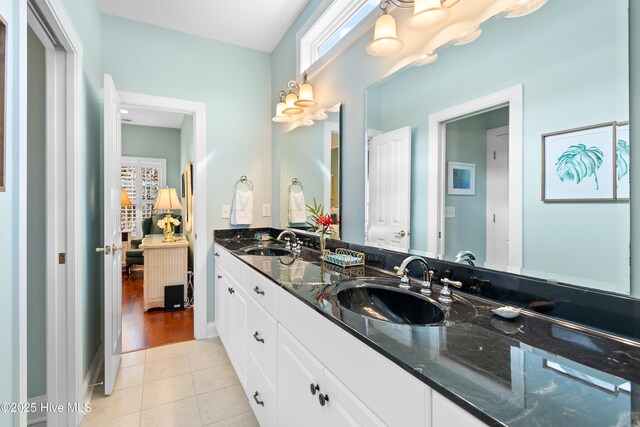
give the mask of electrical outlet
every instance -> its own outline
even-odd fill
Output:
[[[224,219],[229,219],[230,217],[230,206],[228,205],[222,205],[221,208],[221,218]]]
[[[266,203],[262,205],[262,216],[265,217],[270,217],[271,215],[271,204],[267,203]]]
[[[445,208],[445,218],[455,218],[456,214],[455,213],[455,207],[447,206]]]

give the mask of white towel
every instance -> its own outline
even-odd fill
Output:
[[[253,221],[253,198],[252,191],[244,191],[236,190],[233,201],[231,212],[231,225],[250,225]]]
[[[304,195],[304,191],[295,192],[289,191],[289,224],[297,224],[306,223],[307,218],[306,215],[306,207]]]

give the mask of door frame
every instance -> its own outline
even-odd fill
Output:
[[[80,191],[78,178],[80,141],[84,139],[82,111],[84,95],[83,78],[83,44],[61,0],[32,0],[24,3],[25,20],[43,42],[46,53],[46,180],[46,300],[46,389],[48,402],[76,402],[82,404],[84,400],[81,344],[83,329],[78,308],[81,303],[79,280],[83,275],[83,268],[77,257],[81,246],[78,224],[80,219]],[[27,403],[27,249],[27,190],[25,185],[19,185],[19,278],[19,400]],[[46,413],[47,426],[79,425],[84,413]],[[24,183],[28,178],[26,144],[20,144],[19,180]],[[20,59],[26,72],[26,41],[21,47]],[[43,27],[58,41],[57,47],[42,33]],[[21,413],[18,420],[21,426],[27,425],[27,413]],[[59,253],[66,253],[66,263],[60,265],[57,261]],[[20,90],[26,100],[26,76]],[[21,124],[26,130],[26,115]]]
[[[490,170],[494,170],[494,167],[490,167],[492,158],[491,151],[489,148],[490,138],[494,139],[498,135],[508,134],[509,125],[488,129],[486,133],[486,140],[487,154],[486,158],[487,162],[487,181],[486,208],[486,253],[484,265],[485,268],[495,269],[495,259],[493,263],[489,263],[488,260],[489,249],[495,245],[494,237],[494,233],[490,233],[490,228],[493,227],[494,222],[490,219],[494,210],[490,210],[489,199],[489,176]],[[507,166],[510,167],[510,166],[507,162]],[[510,149],[509,143],[508,148]]]
[[[520,273],[523,265],[523,217],[523,85],[517,85],[431,114],[428,118],[429,128],[429,144],[428,217],[427,256],[441,260],[444,255],[444,238],[446,182],[446,123],[452,120],[488,111],[505,106],[509,107],[509,233],[509,260],[507,272]]]
[[[334,122],[325,122],[324,133],[324,137],[325,145],[323,150],[324,159],[324,163],[327,172],[324,178],[324,199],[323,201],[326,212],[330,212],[331,208],[331,194],[332,190],[331,167],[332,136],[333,132],[339,134],[340,130],[339,124]]]
[[[207,295],[208,291],[207,272],[207,171],[206,134],[206,104],[198,102],[123,91],[119,91],[120,98],[123,109],[125,106],[176,112],[193,116],[194,136],[194,191],[193,196],[194,220],[193,227],[195,239],[194,248],[194,329],[194,339],[206,339],[214,334],[214,329],[208,330],[207,313]]]

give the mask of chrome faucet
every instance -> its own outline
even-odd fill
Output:
[[[446,278],[441,278],[441,282],[443,286],[439,299],[443,304],[449,304],[453,302],[452,293],[450,289],[449,290],[449,285],[453,286],[459,289],[462,288],[462,282],[453,280]]]
[[[286,243],[286,248],[291,250],[295,253],[299,254],[301,251],[301,247],[299,243],[296,235],[293,231],[289,230],[285,230],[281,232],[277,238],[277,240],[282,241],[284,241],[282,239],[285,235],[289,235],[292,236],[293,240],[289,239],[285,241]]]
[[[423,277],[421,293],[427,295],[432,294],[431,287],[431,279],[433,274],[433,270],[430,270],[427,263],[423,258],[416,256],[410,256],[405,258],[399,267],[397,266],[393,268],[396,270],[398,276],[402,277],[400,287],[406,289],[410,288],[408,273],[408,266],[411,262],[416,261],[420,263],[422,267],[423,271]]]
[[[455,258],[454,262],[459,263],[465,263],[471,266],[475,266],[475,262],[476,258],[472,252],[467,250],[463,250],[458,253]]]

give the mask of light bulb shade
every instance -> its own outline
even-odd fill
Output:
[[[317,105],[314,99],[313,93],[313,89],[312,85],[307,82],[305,82],[300,85],[298,100],[294,104],[300,107],[312,107]]]
[[[277,104],[276,109],[276,114],[272,119],[272,121],[277,122],[287,122],[291,120],[291,117],[285,114],[284,111],[286,108],[286,103],[282,101]]]
[[[155,210],[169,210],[180,209],[182,208],[175,188],[164,188],[159,190],[157,199],[155,204],[153,208]]]
[[[408,21],[408,29],[417,30],[430,27],[439,23],[446,18],[449,13],[449,9],[443,7],[441,1],[442,0],[415,0],[414,5],[414,16]]]
[[[285,101],[286,107],[283,111],[283,113],[290,116],[299,114],[303,112],[303,109],[294,104],[298,101],[298,97],[294,92],[289,92],[286,97]]]
[[[372,56],[384,57],[399,51],[404,44],[397,38],[396,23],[392,15],[388,14],[384,14],[376,21],[374,33],[374,40],[368,43],[366,50]]]
[[[127,193],[124,188],[121,188],[121,206],[133,206],[133,204],[130,199]]]

